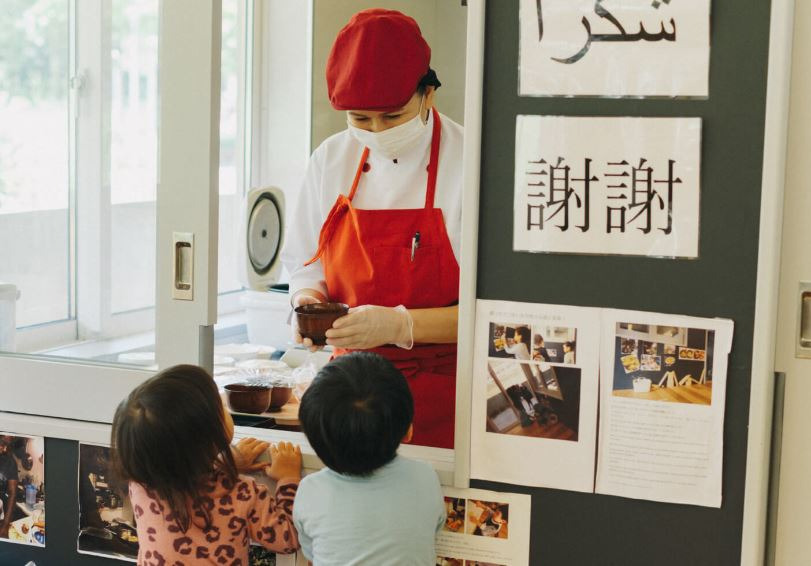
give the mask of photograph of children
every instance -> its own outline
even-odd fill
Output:
[[[640,362],[640,371],[661,371],[660,356],[651,355],[647,354],[642,354]]]
[[[44,438],[17,435],[0,431],[0,539],[6,539],[13,542],[38,546],[45,546],[46,541],[45,518]]]
[[[78,552],[100,554],[135,561],[138,553],[138,541],[133,512],[128,498],[122,496],[121,492],[111,484],[109,469],[109,455],[110,451],[109,447],[79,443],[79,495],[80,529],[78,540]]]
[[[489,357],[523,360],[531,361],[531,331],[529,325],[524,324],[494,323],[490,323]]]
[[[462,559],[448,557],[442,557],[438,556],[436,559],[436,566],[464,566],[466,562]]]
[[[446,521],[443,530],[455,533],[464,533],[465,507],[465,498],[444,497],[444,501],[446,509]]]
[[[476,500],[471,498],[468,502],[468,510],[467,533],[472,535],[496,538],[507,539],[508,533],[509,505],[501,503]]]
[[[505,360],[488,360],[486,431],[490,432],[528,437],[573,441],[578,439],[580,408],[581,368],[552,365],[543,362],[539,364],[521,363]]]
[[[575,365],[576,337],[576,328],[562,327],[543,325],[532,325],[532,361],[554,363]]]
[[[712,373],[715,332],[711,330],[666,326],[649,326],[657,330],[657,334],[648,333],[649,341],[639,334],[641,325],[626,323],[616,325],[613,388],[613,396],[635,399],[706,405],[712,405]],[[631,331],[638,340],[640,355],[638,361],[635,355],[623,353]],[[670,329],[666,337],[662,337],[661,328]]]

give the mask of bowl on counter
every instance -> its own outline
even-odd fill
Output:
[[[302,337],[311,339],[314,345],[318,345],[322,346],[326,344],[326,331],[331,328],[335,320],[347,314],[349,309],[348,305],[341,303],[310,303],[295,308],[299,332]]]
[[[271,396],[272,386],[267,384],[241,383],[232,383],[224,386],[227,402],[231,411],[240,413],[259,414],[267,411],[271,400]]]
[[[277,412],[281,410],[286,403],[290,400],[293,390],[293,386],[286,384],[273,384],[271,392],[271,396],[269,406],[267,410],[269,412]]]

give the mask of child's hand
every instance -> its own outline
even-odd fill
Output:
[[[301,479],[302,458],[299,446],[288,442],[281,442],[276,445],[271,445],[270,449],[271,455],[271,465],[266,467],[264,471],[271,479],[277,481],[283,478],[288,478]]]
[[[244,438],[239,440],[236,446],[232,446],[232,450],[238,473],[251,473],[261,470],[266,466],[266,462],[256,462],[256,459],[268,449],[269,443],[252,438]]]

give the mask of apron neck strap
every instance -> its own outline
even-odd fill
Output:
[[[364,147],[358,166],[348,197],[349,201],[353,199],[356,193],[359,184],[359,180],[361,175],[363,171],[363,168],[367,161],[369,153],[369,147]]]

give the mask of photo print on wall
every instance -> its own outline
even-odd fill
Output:
[[[8,432],[0,432],[0,542],[5,541],[36,546],[46,546],[45,502],[45,439],[41,437],[22,435]]]

